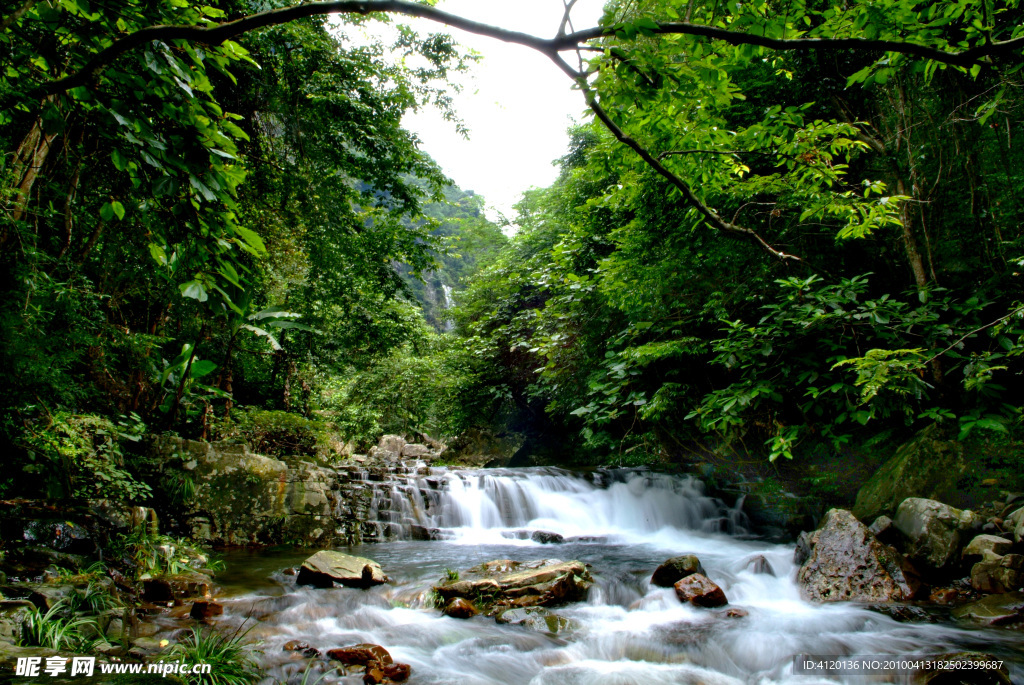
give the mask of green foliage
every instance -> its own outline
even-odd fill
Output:
[[[126,562],[137,580],[142,580],[157,576],[178,574],[209,566],[207,555],[194,547],[186,539],[177,539],[158,533],[149,526],[144,524],[137,527],[129,533],[121,535],[111,543],[111,552],[114,556]]]
[[[223,437],[240,436],[258,453],[276,457],[282,457],[295,455],[314,456],[324,453],[328,450],[333,435],[331,426],[325,422],[307,418],[299,414],[281,411],[269,411],[249,409],[232,411],[230,424],[226,422],[218,427],[219,435]]]
[[[229,634],[221,634],[212,629],[193,627],[192,632],[171,648],[170,655],[185,662],[211,664],[210,674],[182,674],[187,683],[199,685],[247,685],[261,678],[261,672],[254,656],[254,645],[246,643],[244,639],[248,631]]]
[[[122,417],[117,423],[100,417],[59,412],[42,425],[27,425],[19,443],[26,450],[27,463],[23,468],[26,473],[42,476],[49,496],[84,498],[107,497],[129,501],[141,500],[152,496],[149,485],[137,480],[126,468],[126,457],[121,448],[121,440],[138,441],[145,428],[138,416]]]
[[[28,610],[22,619],[21,632],[18,638],[18,645],[25,647],[44,647],[58,651],[85,652],[93,646],[95,640],[86,636],[98,634],[98,629],[95,619],[78,616],[69,612],[68,606],[62,602],[57,602],[45,614],[35,607]]]

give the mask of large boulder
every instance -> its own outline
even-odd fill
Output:
[[[584,599],[592,583],[592,579],[585,565],[578,561],[565,562],[555,559],[521,562],[509,560],[495,560],[472,568],[455,579],[449,580],[433,588],[436,593],[446,604],[456,597],[473,600],[479,608],[491,613],[509,606],[550,606]]]
[[[1024,555],[1012,554],[1001,556],[992,554],[972,567],[970,576],[971,586],[977,591],[987,593],[1005,593],[1020,589],[1024,582]]]
[[[920,590],[920,583],[915,570],[895,549],[879,542],[863,524],[849,511],[833,508],[825,516],[820,527],[806,538],[807,556],[798,572],[798,579],[805,597],[815,601],[858,601],[862,602],[901,601],[913,599]]]
[[[300,585],[311,585],[322,588],[331,588],[336,583],[349,587],[366,588],[387,582],[387,578],[378,563],[369,559],[326,550],[318,552],[304,561],[299,570],[296,582]]]
[[[899,505],[892,524],[905,538],[904,551],[916,565],[933,570],[945,570],[959,553],[964,540],[968,538],[972,530],[980,527],[980,518],[972,512],[958,509],[934,500],[918,498],[908,498]]]
[[[698,557],[690,554],[670,558],[657,567],[651,578],[651,584],[661,587],[673,587],[677,582],[690,575],[697,573],[707,575]]]
[[[891,458],[885,463],[878,470],[858,492],[853,512],[859,519],[871,521],[881,514],[892,514],[901,502],[908,498],[915,497],[934,499],[945,501],[956,501],[960,493],[959,482],[968,469],[961,443],[945,439],[938,426],[932,426],[918,434],[915,438],[901,446]]]

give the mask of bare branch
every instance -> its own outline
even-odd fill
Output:
[[[570,14],[573,7],[576,4],[577,0],[563,0],[564,10],[564,14],[557,35],[562,36],[566,35],[566,30],[567,26],[572,29],[571,25]]]

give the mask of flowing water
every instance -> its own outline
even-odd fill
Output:
[[[443,540],[399,540],[339,550],[377,560],[393,582],[367,591],[348,589],[319,590],[300,587],[282,570],[300,564],[310,551],[239,553],[228,556],[228,572],[219,579],[227,592],[225,622],[240,624],[248,614],[249,636],[263,641],[261,659],[274,679],[299,683],[307,661],[281,647],[289,640],[300,640],[320,650],[365,642],[384,645],[397,661],[411,664],[413,685],[630,685],[801,682],[831,682],[827,677],[794,674],[793,655],[905,655],[980,650],[1020,664],[1024,659],[1020,631],[974,629],[949,621],[900,623],[887,616],[853,604],[815,605],[802,601],[796,584],[792,546],[767,544],[747,534],[743,513],[703,494],[700,483],[691,479],[631,472],[579,476],[556,470],[487,470],[458,472],[435,469],[429,477],[411,476],[380,488],[379,513],[398,531],[430,530]],[[553,557],[590,563],[595,582],[586,601],[554,609],[573,626],[555,635],[479,617],[464,621],[445,617],[429,606],[429,589],[450,569],[465,569],[491,559],[533,560]],[[697,553],[710,578],[724,589],[731,607],[746,609],[746,617],[727,618],[723,611],[699,609],[679,603],[672,590],[650,586],[651,571],[666,558],[684,553]],[[527,538],[532,530],[552,531],[566,537],[564,544],[540,545]],[[775,575],[754,572],[757,556],[766,558]],[[1014,683],[1024,683],[1020,666],[1011,666]],[[355,674],[333,682],[360,683]]]

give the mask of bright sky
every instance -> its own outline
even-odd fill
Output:
[[[572,81],[547,58],[527,48],[452,29],[448,30],[460,43],[481,53],[483,58],[468,75],[460,78],[464,91],[455,98],[455,108],[470,130],[470,140],[465,140],[433,110],[406,117],[405,125],[420,136],[423,146],[460,188],[482,194],[490,208],[489,217],[496,220],[498,211],[511,219],[516,215],[512,207],[525,189],[548,186],[558,174],[551,162],[565,153],[568,142],[567,129],[574,120],[582,120],[585,107],[581,93],[571,90]],[[562,0],[440,0],[437,8],[475,20],[544,37],[552,37],[557,32],[563,13]],[[571,14],[576,29],[595,27],[603,9],[603,0],[578,0]],[[423,33],[439,25],[424,21],[408,21]]]

